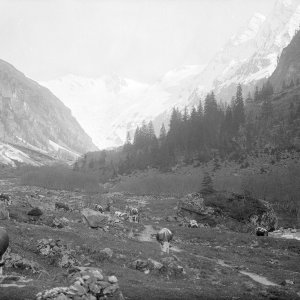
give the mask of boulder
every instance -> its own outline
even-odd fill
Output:
[[[41,209],[37,207],[34,208],[27,212],[27,215],[31,216],[38,217],[42,215],[43,215],[43,213]]]
[[[102,213],[98,212],[95,211],[91,209],[86,208],[82,210],[81,213],[83,217],[84,222],[85,222],[92,228],[99,228],[97,227],[103,228],[107,225],[108,221],[108,216]]]
[[[203,196],[199,193],[189,194],[178,202],[178,207],[177,214],[181,217],[195,220],[199,223],[206,223],[212,226],[214,226],[219,223],[226,223],[234,221],[236,225],[233,224],[233,228],[239,228],[238,223],[239,224],[245,227],[254,229],[258,227],[264,227],[266,230],[271,231],[276,229],[278,225],[278,219],[271,205],[266,201],[245,195],[227,192],[215,192],[211,194]]]

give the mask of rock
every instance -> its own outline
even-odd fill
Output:
[[[178,202],[178,207],[177,214],[182,217],[186,217],[189,219],[193,219],[199,222],[205,222],[212,226],[216,225],[219,221],[227,223],[233,222],[239,222],[248,227],[250,226],[254,229],[257,227],[263,227],[267,229],[268,232],[276,229],[278,225],[278,219],[271,205],[266,201],[248,196],[229,192],[215,192],[202,197],[199,193],[189,194]],[[233,226],[233,228],[238,230],[239,226]]]
[[[105,248],[101,250],[100,253],[104,254],[107,258],[112,258],[113,254],[113,251],[109,248]]]
[[[287,280],[285,280],[280,284],[284,286],[289,285],[294,285],[295,284],[294,281],[286,279]]]
[[[43,213],[41,209],[37,207],[34,208],[27,212],[27,215],[32,216],[38,217],[42,215],[43,215]]]
[[[143,272],[148,269],[149,264],[148,260],[143,260],[140,259],[136,260],[130,264],[130,268],[138,270]]]
[[[109,276],[108,278],[108,282],[111,283],[117,283],[118,282],[118,278],[117,280],[116,276]]]
[[[68,204],[60,202],[56,202],[55,205],[55,209],[62,209],[68,211],[71,209],[69,207]]]
[[[119,290],[119,286],[117,283],[118,279],[114,276],[107,277],[102,275],[102,270],[96,268],[82,267],[76,267],[71,269],[69,279],[72,284],[68,287],[61,287],[55,288],[41,292],[37,294],[37,300],[56,300],[60,297],[67,297],[61,299],[76,300],[88,300],[107,299],[107,297],[115,297],[112,299],[124,299],[121,292]]]
[[[9,211],[7,209],[5,204],[4,203],[0,203],[0,220],[6,220],[10,218],[9,215]]]
[[[149,260],[148,258],[148,266],[150,270],[161,270],[164,266],[163,264],[150,258]]]
[[[98,212],[95,211],[91,209],[86,208],[82,210],[81,213],[82,214],[84,219],[88,224],[91,228],[96,228],[100,227],[104,228],[107,225],[108,221],[108,216],[102,213]]]
[[[177,219],[173,216],[167,216],[166,221],[169,222],[175,222],[176,220]]]

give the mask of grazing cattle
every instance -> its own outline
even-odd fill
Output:
[[[268,236],[268,230],[262,227],[257,227],[256,230],[256,236]]]
[[[101,205],[97,204],[95,204],[94,208],[95,210],[100,212],[103,213],[104,211],[103,207]]]
[[[189,228],[198,228],[199,226],[196,220],[190,220],[190,221],[188,225]]]
[[[0,196],[0,201],[4,202],[6,205],[11,205],[12,203],[12,202],[9,195],[1,193]]]
[[[5,229],[4,228],[0,228],[0,276],[3,275],[3,270],[4,262],[2,258],[8,247],[9,243],[9,238],[7,233]]]
[[[137,207],[128,207],[127,205],[126,210],[127,211],[129,212],[129,217],[130,221],[137,223],[138,223],[140,219],[139,215],[139,211]]]
[[[165,228],[162,228],[156,235],[156,240],[160,243],[162,252],[168,253],[169,255],[170,242],[173,238],[173,234],[169,229]]]

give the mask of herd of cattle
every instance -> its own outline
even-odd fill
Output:
[[[171,230],[167,228],[163,228],[156,233],[156,239],[159,243],[161,247],[161,252],[169,253],[170,243],[173,238],[173,234]],[[125,212],[117,211],[114,212],[115,216],[131,222],[140,223],[140,210],[136,207],[126,206]],[[7,249],[9,245],[9,236],[5,228],[0,227],[0,276],[2,275],[4,262],[2,258]],[[4,194],[0,194],[0,203],[2,202],[7,206],[12,204],[12,202],[9,195]],[[262,227],[256,227],[256,236],[268,236],[268,230]],[[93,208],[97,211],[102,213],[106,211],[110,211],[110,205],[108,204],[105,209],[99,204],[95,204]],[[190,220],[188,227],[191,228],[198,228],[199,226],[196,220]],[[65,209],[69,210],[66,204],[55,204],[55,209]]]

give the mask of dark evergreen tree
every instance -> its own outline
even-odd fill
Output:
[[[207,171],[204,175],[203,182],[202,180],[201,194],[205,196],[213,193],[214,192],[213,183],[212,179],[208,172]]]

